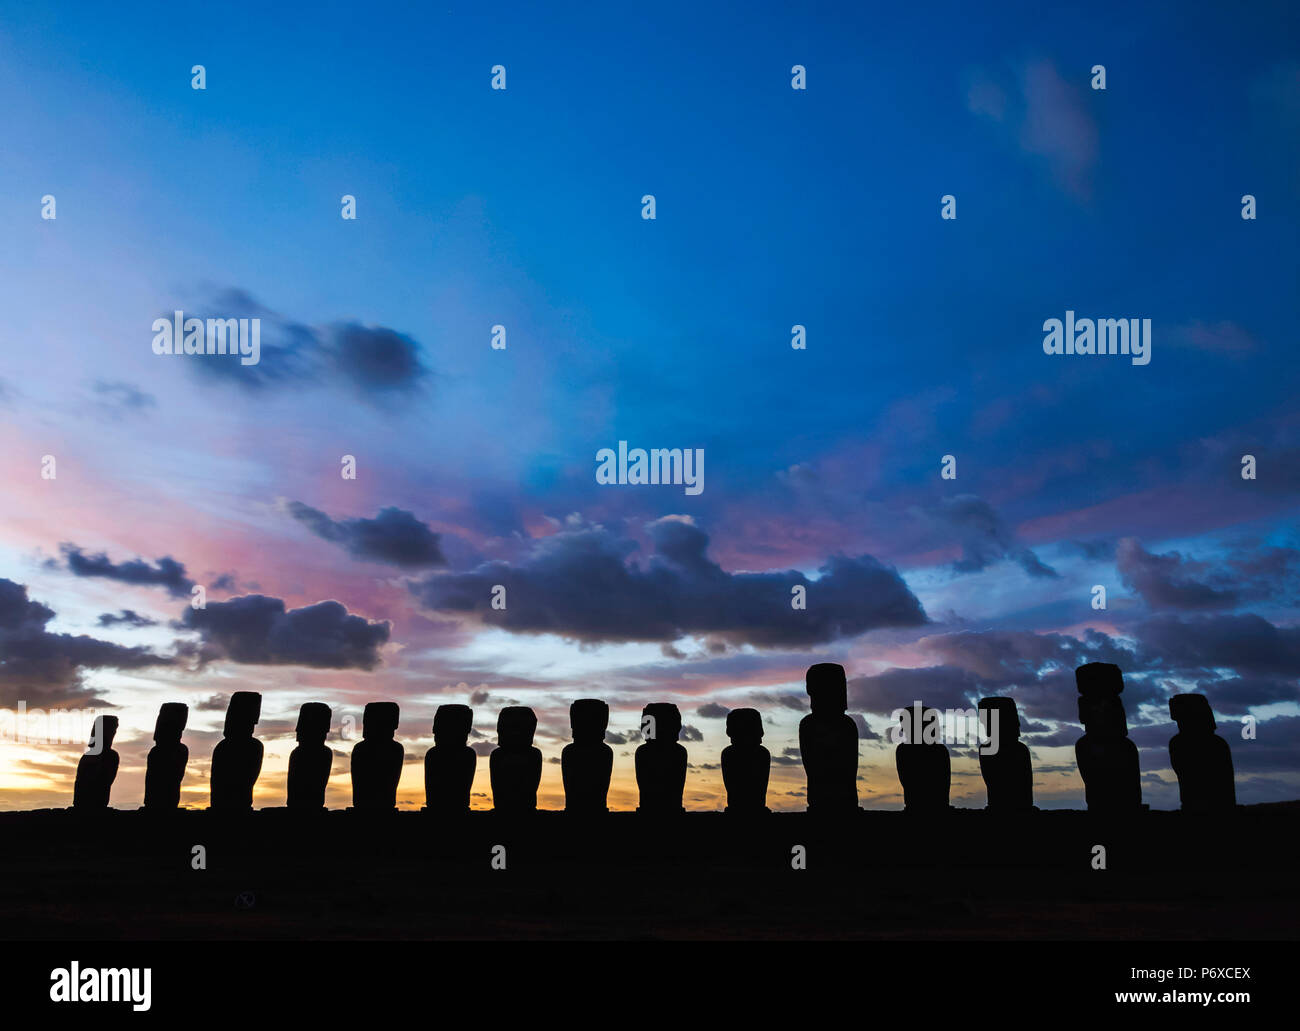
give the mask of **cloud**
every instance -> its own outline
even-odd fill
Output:
[[[117,625],[123,625],[135,628],[149,627],[158,625],[157,621],[145,616],[141,615],[130,609],[124,609],[118,614],[104,613],[99,616],[97,621],[100,626],[109,627]]]
[[[47,632],[45,626],[56,614],[49,607],[28,598],[27,587],[0,577],[0,705],[13,706],[21,699],[31,706],[57,705],[70,702],[85,704],[99,700],[93,690],[84,686],[82,679],[87,671],[104,668],[130,669],[173,664],[174,658],[158,655],[144,647],[126,647],[86,636]]]
[[[714,719],[725,718],[730,710],[725,706],[713,702],[709,702],[697,708],[696,712],[699,717],[709,719]]]
[[[1060,576],[1055,570],[1041,562],[1032,551],[1018,543],[1014,532],[990,504],[978,496],[966,494],[942,499],[935,516],[941,526],[956,534],[962,548],[962,557],[953,563],[953,570],[958,573],[978,572],[1002,560],[1014,560],[1030,577],[1053,578]]]
[[[255,365],[243,365],[239,360],[225,356],[205,356],[188,364],[201,376],[225,380],[253,393],[281,387],[312,385],[339,386],[376,405],[386,405],[403,396],[416,396],[432,377],[421,348],[413,338],[386,327],[343,321],[320,327],[293,321],[263,306],[247,292],[233,287],[220,292],[203,305],[204,311],[186,312],[186,317],[211,318],[258,318],[260,322],[260,361]]]
[[[1255,352],[1259,347],[1258,341],[1246,330],[1235,322],[1225,321],[1210,324],[1194,321],[1187,324],[1174,327],[1167,336],[1169,345],[1219,354],[1243,355]]]
[[[1140,594],[1149,606],[1184,609],[1227,608],[1234,606],[1240,593],[1225,582],[1216,587],[1203,580],[1210,568],[1206,563],[1185,558],[1177,552],[1155,555],[1144,550],[1136,538],[1126,537],[1118,542],[1115,555],[1116,566],[1125,584]]]
[[[1219,614],[1180,619],[1165,615],[1153,617],[1138,628],[1142,657],[1151,667],[1186,673],[1197,672],[1207,673],[1221,669],[1232,670],[1238,675],[1300,677],[1300,627],[1278,627],[1257,614]]]
[[[186,575],[185,565],[166,555],[152,565],[140,558],[121,563],[114,563],[102,552],[96,555],[87,555],[77,546],[70,543],[62,543],[59,548],[66,560],[66,568],[76,576],[104,578],[134,585],[163,586],[173,597],[184,597],[189,595],[195,582]]]
[[[115,414],[120,411],[140,411],[156,406],[156,397],[127,382],[96,380],[92,386],[95,393],[99,395],[101,407]]]
[[[706,556],[709,536],[690,523],[670,516],[646,527],[655,551],[643,565],[628,561],[638,543],[600,527],[564,531],[534,542],[530,552],[516,564],[494,560],[468,572],[435,574],[411,585],[421,602],[432,610],[470,615],[514,633],[551,633],[582,641],[671,641],[689,634],[710,635],[732,643],[804,647],[885,627],[918,626],[928,621],[919,602],[896,572],[870,556],[828,558],[815,581],[798,572],[728,573]],[[806,611],[791,608],[791,588],[804,585],[808,596]],[[506,587],[506,609],[490,608],[494,585]]]
[[[355,558],[409,568],[446,565],[446,561],[441,549],[439,536],[410,512],[394,507],[383,508],[374,519],[364,518],[335,520],[319,510],[297,501],[291,501],[285,506],[288,513],[318,537],[337,544]]]
[[[200,633],[203,644],[201,656],[205,661],[220,657],[237,663],[267,665],[297,665],[317,668],[374,670],[381,662],[381,647],[389,640],[391,625],[388,621],[371,621],[349,612],[340,602],[329,600],[288,611],[282,599],[258,595],[248,595],[221,602],[210,602],[202,609],[186,608],[180,625]]]

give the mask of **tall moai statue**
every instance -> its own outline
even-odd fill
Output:
[[[88,750],[79,760],[75,776],[73,806],[78,809],[103,809],[108,807],[111,789],[118,771],[120,759],[118,753],[111,747],[120,722],[116,716],[97,716],[94,721]]]
[[[429,812],[441,814],[463,813],[469,811],[472,786],[476,770],[477,754],[467,743],[472,729],[473,712],[469,706],[458,704],[444,704],[437,708],[432,726],[435,744],[427,751],[424,759],[426,808]]]
[[[607,812],[607,796],[612,774],[613,750],[604,740],[609,720],[609,706],[600,699],[579,699],[572,703],[569,710],[573,741],[561,751],[561,764],[566,811],[585,814]]]
[[[524,706],[509,706],[500,711],[497,725],[498,747],[490,753],[489,766],[494,809],[504,813],[521,813],[535,811],[537,804],[537,793],[542,771],[542,752],[532,745],[538,718],[533,710]]]
[[[1217,735],[1212,711],[1207,698],[1201,694],[1190,693],[1173,695],[1169,701],[1170,716],[1178,724],[1178,731],[1170,740],[1169,749],[1172,768],[1178,777],[1181,807],[1185,812],[1222,812],[1236,806],[1234,769],[1230,748],[1226,740]]]
[[[232,694],[226,713],[222,739],[213,750],[210,774],[210,807],[215,810],[230,812],[251,811],[253,788],[260,774],[263,758],[263,745],[253,734],[260,717],[261,696],[258,692],[238,691]]]
[[[905,811],[922,813],[945,812],[950,808],[951,763],[948,748],[942,741],[940,712],[919,702],[901,713],[903,739],[896,748],[896,766],[904,797]]]
[[[405,756],[403,746],[394,739],[400,716],[399,706],[393,702],[370,702],[365,705],[363,712],[363,738],[354,746],[350,759],[353,802],[353,808],[360,811],[377,812],[390,812],[396,808],[396,793],[401,777]]]
[[[325,794],[332,766],[333,752],[326,742],[332,719],[331,709],[325,703],[309,702],[301,706],[296,726],[297,747],[289,754],[288,769],[287,805],[291,810],[318,811],[325,807]]]
[[[835,663],[818,663],[809,667],[806,674],[806,688],[810,701],[810,713],[801,720],[799,727],[800,751],[807,778],[807,808],[810,813],[837,815],[858,812],[857,772],[858,768],[858,728],[847,714],[847,685],[844,667]]]
[[[1086,732],[1075,743],[1076,764],[1085,783],[1085,797],[1088,810],[1106,813],[1127,813],[1141,809],[1140,767],[1137,747],[1128,737],[1126,715],[1121,698],[1123,683],[1121,668],[1111,663],[1091,662],[1076,668],[1079,718]]]
[[[722,775],[727,795],[726,812],[740,815],[769,812],[766,802],[771,760],[770,753],[762,744],[764,731],[761,713],[754,708],[740,708],[729,711],[726,718],[726,733],[732,743],[721,752]]]
[[[1007,697],[988,697],[979,699],[978,706],[982,725],[989,740],[987,745],[981,745],[979,759],[980,769],[986,788],[988,810],[1003,812],[1028,811],[1033,809],[1033,777],[1029,749],[1020,739],[1021,728],[1016,701]]]
[[[179,806],[180,788],[188,761],[188,748],[181,740],[188,718],[188,705],[177,702],[169,702],[161,705],[156,721],[153,739],[155,743],[147,755],[144,801],[144,809],[152,811],[174,810]]]
[[[639,791],[639,812],[657,815],[680,813],[684,811],[683,799],[688,760],[687,750],[678,741],[682,728],[682,719],[677,706],[672,703],[650,703],[643,708],[641,730],[644,741],[634,752],[635,773]]]

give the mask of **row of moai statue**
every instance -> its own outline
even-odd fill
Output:
[[[1142,809],[1138,752],[1128,735],[1121,670],[1112,664],[1090,663],[1076,669],[1079,715],[1085,731],[1074,747],[1089,810],[1116,813]],[[832,815],[858,811],[858,727],[847,713],[847,682],[842,665],[819,662],[806,672],[810,711],[799,724],[799,745],[807,779],[807,807],[811,813]],[[1184,811],[1219,811],[1236,805],[1230,747],[1217,734],[1211,708],[1203,694],[1179,694],[1171,697],[1168,710],[1179,729],[1168,745]],[[634,754],[640,813],[682,813],[689,755],[679,742],[683,719],[674,703],[651,703],[642,710],[643,743]],[[569,707],[573,739],[560,754],[566,812],[605,813],[614,755],[604,740],[610,714],[606,702],[582,698]],[[254,735],[262,704],[258,692],[234,692],[210,768],[210,807],[219,811],[250,810],[264,748]],[[474,714],[468,706],[448,703],[437,708],[432,728],[435,743],[424,759],[426,810],[443,814],[468,811],[478,755],[468,744]],[[1011,812],[1033,810],[1032,767],[1014,699],[992,696],[978,701],[985,727],[996,727],[997,747],[979,755],[989,810]],[[406,754],[395,736],[400,716],[396,702],[371,702],[363,710],[363,736],[350,753],[354,809],[392,811]],[[511,814],[535,810],[544,757],[532,743],[538,720],[531,707],[502,708],[497,721],[498,745],[488,757],[494,809]],[[926,739],[921,726],[937,714],[920,704],[905,712],[895,759],[907,811],[926,813],[949,810],[951,770],[947,745]],[[728,712],[725,729],[731,743],[720,756],[729,814],[765,813],[771,761],[760,711],[745,707]],[[302,705],[295,730],[298,744],[289,757],[287,807],[293,810],[322,810],[334,755],[326,742],[333,714],[323,702]],[[189,751],[181,740],[188,716],[187,705],[167,702],[160,708],[146,769],[144,809],[177,809]],[[74,808],[106,808],[120,759],[111,746],[119,723],[115,716],[97,717],[89,750],[77,767]]]

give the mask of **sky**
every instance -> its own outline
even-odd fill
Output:
[[[900,808],[889,713],[914,702],[960,710],[991,694],[1017,699],[1040,807],[1082,807],[1074,666],[1117,662],[1148,805],[1176,808],[1167,696],[1204,692],[1233,751],[1239,802],[1300,798],[1300,416],[1295,352],[1300,234],[1300,16],[1290,4],[1093,4],[1072,12],[1023,6],[764,4],[350,6],[64,5],[0,5],[0,808],[67,806],[84,738],[16,717],[20,708],[118,715],[116,807],[138,805],[156,710],[164,700],[190,704],[184,805],[206,805],[208,761],[232,690],[261,691],[265,761],[255,803],[281,805],[298,706],[324,700],[335,710],[329,805],[349,805],[348,759],[367,700],[401,704],[401,808],[423,805],[422,761],[439,703],[475,708],[475,808],[491,807],[487,762],[502,706],[537,710],[542,808],[563,806],[559,761],[574,698],[609,701],[613,809],[636,807],[632,757],[644,703],[674,701],[684,714],[688,809],[721,809],[726,710],[758,707],[773,760],[769,806],[801,810],[805,785],[796,739],[809,664],[842,662],[860,738],[859,794],[866,808]],[[261,360],[153,353],[155,318],[260,318]],[[597,483],[598,451],[627,447],[703,449],[703,487]],[[1045,322],[1075,318],[1150,320],[1150,358],[1044,353]],[[985,803],[976,754],[953,746],[953,804]]]

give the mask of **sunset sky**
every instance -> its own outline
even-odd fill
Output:
[[[901,806],[886,716],[915,700],[954,709],[996,693],[1017,698],[1042,807],[1081,807],[1073,667],[1090,659],[1119,663],[1148,804],[1176,808],[1167,695],[1203,690],[1234,753],[1240,802],[1300,798],[1300,340],[1300,19],[1293,5],[1089,5],[1077,16],[1036,6],[971,25],[968,5],[734,5],[373,5],[234,17],[202,4],[5,9],[0,35],[0,709],[88,707],[120,717],[115,806],[138,806],[154,718],[164,700],[190,704],[184,805],[207,805],[209,759],[232,690],[262,691],[266,758],[256,802],[281,805],[297,707],[319,699],[335,708],[330,806],[349,805],[348,739],[336,729],[371,699],[401,704],[402,807],[423,805],[422,760],[439,703],[472,704],[480,759],[473,805],[490,807],[487,763],[500,707],[522,703],[538,711],[543,808],[563,806],[559,762],[574,698],[607,699],[616,761],[610,807],[635,807],[632,755],[643,704],[676,701],[686,723],[688,809],[721,809],[725,711],[746,705],[764,712],[773,809],[804,807],[797,738],[808,664],[842,662],[862,739],[859,794],[865,807]],[[0,723],[0,809],[67,806],[82,742],[19,741]],[[180,309],[189,317],[260,317],[262,361],[153,354],[151,323]],[[1042,325],[1066,314],[1152,320],[1152,358],[1045,355]],[[628,447],[704,449],[704,490],[596,483],[596,452]],[[953,804],[985,804],[976,758],[953,752]],[[507,610],[489,609],[492,585],[507,586]],[[195,583],[209,594],[202,615],[188,606]],[[795,584],[807,586],[807,611],[789,605]],[[807,90],[791,89],[793,65],[807,68]]]

